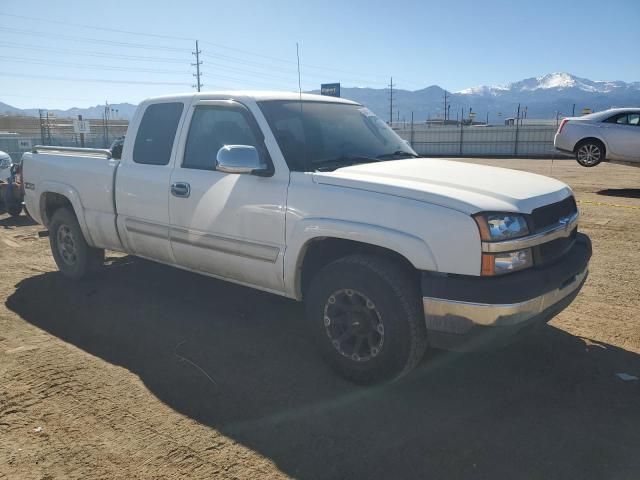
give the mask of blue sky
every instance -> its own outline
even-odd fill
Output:
[[[146,97],[191,89],[193,39],[200,39],[205,88],[297,89],[296,42],[300,44],[303,89],[317,88],[321,82],[341,81],[344,86],[384,87],[392,74],[397,87],[413,90],[436,84],[453,91],[480,84],[500,84],[557,71],[564,71],[595,80],[640,81],[640,0],[590,1],[537,1],[459,0],[453,1],[324,1],[251,0],[207,1],[185,0],[174,2],[128,0],[123,2],[2,0],[0,8],[0,101],[20,107],[64,108],[125,101],[137,102]],[[135,35],[124,31],[158,35]]]

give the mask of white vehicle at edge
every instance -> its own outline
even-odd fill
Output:
[[[571,117],[563,119],[554,138],[554,145],[558,150],[574,154],[578,163],[586,167],[593,167],[604,161],[612,161],[636,166],[640,166],[640,108],[616,108],[579,117]]]
[[[355,102],[322,96],[264,92],[215,92],[150,98],[139,106],[126,135],[121,158],[112,158],[109,150],[38,147],[23,156],[27,210],[49,230],[52,253],[62,274],[78,280],[102,267],[105,249],[120,251],[305,302],[309,326],[323,356],[338,373],[355,382],[371,383],[398,378],[417,364],[427,346],[455,349],[476,348],[495,341],[507,341],[530,325],[546,322],[573,301],[586,279],[591,251],[589,237],[577,232],[578,212],[570,187],[556,180],[524,172],[421,157],[370,111]]]

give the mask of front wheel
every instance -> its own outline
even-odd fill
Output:
[[[601,142],[594,140],[590,140],[582,143],[576,148],[576,159],[579,164],[585,167],[593,167],[602,162],[605,158],[605,150],[603,145]]]
[[[87,276],[98,270],[104,264],[104,250],[91,247],[87,244],[75,214],[67,208],[60,208],[54,213],[49,226],[49,237],[52,254],[61,273],[70,278],[78,280]]]
[[[361,384],[371,384],[392,380],[403,376],[416,366],[422,357],[426,347],[426,328],[417,284],[405,270],[389,259],[370,255],[354,255],[336,260],[323,268],[312,280],[305,299],[308,317],[317,344],[322,355],[336,372],[350,381]]]

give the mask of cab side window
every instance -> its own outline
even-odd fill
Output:
[[[183,103],[177,102],[150,104],[146,109],[138,129],[134,145],[133,158],[134,163],[153,165],[167,165],[170,161],[173,144],[183,109]]]
[[[260,143],[254,129],[250,123],[249,113],[239,108],[233,108],[202,106],[197,106],[193,115],[189,129],[182,166],[184,168],[215,170],[216,155],[220,148],[227,145],[245,145],[252,146],[261,151]]]

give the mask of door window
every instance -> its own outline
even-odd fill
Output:
[[[195,109],[191,122],[187,139],[182,167],[196,169],[215,170],[215,164],[217,153],[224,145],[246,145],[254,147],[261,151],[255,130],[250,123],[249,113],[240,108],[233,108],[200,106]]]
[[[170,160],[173,144],[181,115],[183,110],[183,103],[177,102],[161,103],[149,105],[146,109],[140,124],[138,130],[134,145],[133,160],[136,163],[154,165],[167,165]]]
[[[604,122],[611,123],[622,125],[629,125],[640,126],[640,113],[620,113],[609,118]]]

